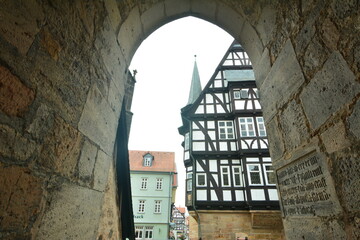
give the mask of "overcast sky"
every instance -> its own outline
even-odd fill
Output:
[[[129,142],[129,150],[160,151],[175,152],[175,159],[179,176],[179,185],[177,190],[176,205],[184,206],[185,198],[185,171],[183,163],[183,149],[181,145],[183,138],[178,132],[177,128],[182,125],[180,109],[186,105],[188,99],[194,62],[194,55],[197,55],[197,64],[203,88],[211,77],[220,61],[233,40],[232,36],[215,25],[200,19],[192,17],[187,17],[172,22],[163,26],[150,35],[141,45],[136,52],[131,63],[130,70],[137,70],[135,90],[132,107],[133,117]]]

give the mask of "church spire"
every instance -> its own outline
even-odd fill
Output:
[[[201,85],[200,79],[198,71],[196,59],[196,55],[194,55],[195,59],[193,71],[192,78],[191,86],[190,90],[189,97],[187,105],[194,103],[195,101],[199,96],[202,90]]]

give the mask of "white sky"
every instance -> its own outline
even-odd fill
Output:
[[[157,30],[144,40],[132,60],[130,67],[131,71],[137,69],[135,91],[131,110],[134,114],[131,127],[129,143],[129,150],[159,151],[174,152],[178,173],[178,187],[176,195],[176,206],[185,206],[185,169],[183,163],[183,149],[181,145],[183,138],[178,132],[178,127],[182,126],[180,111],[187,103],[189,94],[195,54],[197,55],[197,61],[202,87],[209,81],[217,66],[232,42],[234,38],[215,25],[200,19],[192,17],[186,17],[167,24]]]

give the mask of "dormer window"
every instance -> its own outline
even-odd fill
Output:
[[[151,154],[147,153],[149,154],[144,155],[143,158],[143,166],[148,167],[152,166],[152,162],[154,158]]]

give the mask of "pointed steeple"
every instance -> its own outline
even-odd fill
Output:
[[[195,57],[195,59],[193,71],[192,78],[191,86],[190,90],[189,97],[187,105],[194,103],[195,101],[199,96],[202,90],[201,85],[199,74],[197,66],[196,58],[196,54]]]

